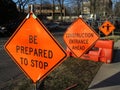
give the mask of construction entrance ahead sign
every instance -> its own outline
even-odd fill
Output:
[[[84,22],[82,18],[78,18],[74,23],[73,21],[73,24],[69,27],[65,33],[63,39],[64,37],[64,40],[68,47],[73,53],[75,55],[77,56],[75,57],[79,57],[87,51],[99,38],[99,37],[95,31],[87,25],[88,24]]]
[[[56,41],[53,37],[48,31],[42,23],[35,17],[33,13],[31,13],[30,16],[27,17],[18,28],[14,34],[12,36],[7,42],[5,45],[5,49],[8,53],[13,59],[16,63],[24,72],[29,78],[31,78],[34,83],[35,83],[39,80],[41,80],[50,72],[59,64],[65,59],[66,55],[65,51],[63,49]]]

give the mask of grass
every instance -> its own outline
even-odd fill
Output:
[[[86,60],[82,60],[78,58],[68,57],[63,63],[56,68],[45,78],[43,82],[44,86],[43,88],[43,86],[40,81],[37,84],[37,88],[40,87],[38,90],[40,89],[41,90],[87,90],[88,88],[88,87],[102,64],[103,63],[97,62],[95,62]],[[9,90],[34,90],[35,87],[34,86],[31,81],[32,80],[30,80],[25,77],[25,78],[22,79],[16,83],[12,83],[9,87]],[[4,88],[5,90],[7,89],[5,88]],[[42,86],[38,86],[41,85],[42,85]],[[71,88],[73,89],[68,89]]]
[[[46,77],[48,78],[45,78],[44,82],[45,90],[64,90],[69,87],[75,85],[77,85],[73,88],[71,89],[74,90],[87,90],[89,85],[93,79],[99,69],[101,65],[101,63],[99,62],[95,62],[84,60],[78,59],[71,57],[73,58],[69,58],[65,61],[57,68],[52,72],[51,73],[51,74]]]

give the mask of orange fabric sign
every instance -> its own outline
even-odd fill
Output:
[[[29,17],[25,19],[12,36],[7,42],[5,45],[5,49],[8,53],[13,59],[16,63],[24,72],[28,77],[32,79],[35,84],[38,80],[41,80],[59,64],[64,60],[67,55],[63,49],[57,42],[46,28],[34,15],[35,14],[30,14],[30,16]]]
[[[72,51],[75,56],[76,54],[76,57],[79,57],[87,51],[88,51],[88,50],[99,38],[99,37],[95,31],[89,26],[84,21],[82,18],[78,18],[74,23],[73,21],[73,24],[69,27],[65,33],[63,39],[64,37],[64,40],[69,49]]]
[[[107,21],[105,21],[99,28],[99,30],[103,32],[106,36],[110,34],[115,28],[113,24],[111,22]]]

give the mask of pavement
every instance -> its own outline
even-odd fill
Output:
[[[106,63],[102,64],[102,65],[96,75],[93,80],[89,86],[88,90],[120,90],[120,40],[118,41],[114,44],[114,48],[118,48],[115,50],[114,49],[114,54],[112,63],[108,64],[104,64]]]

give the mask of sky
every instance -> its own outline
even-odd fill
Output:
[[[111,0],[114,1],[120,1],[120,0]],[[18,0],[12,0],[16,2]]]
[[[116,1],[120,1],[120,0],[112,0],[113,2]],[[18,0],[12,0],[16,2]]]
[[[120,0],[112,0],[113,3],[113,7],[116,2],[120,2]],[[15,2],[19,0],[13,0]],[[41,0],[35,0],[36,2]]]

